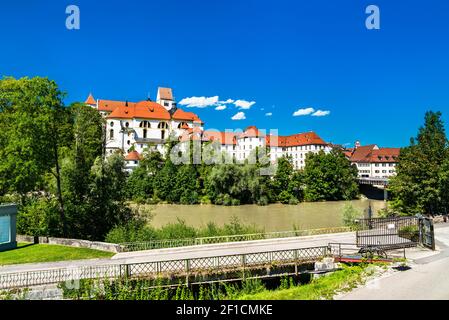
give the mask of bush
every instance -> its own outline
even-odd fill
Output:
[[[262,196],[258,199],[257,204],[257,205],[262,206],[267,206],[269,204],[269,200],[267,196]]]
[[[285,204],[289,204],[291,198],[293,197],[288,191],[284,190],[279,194],[278,199],[281,203]]]
[[[238,199],[232,199],[232,203],[231,201],[232,206],[239,206],[240,204],[240,200]]]
[[[200,204],[211,204],[212,202],[208,195],[204,195],[206,196],[202,196],[200,200]]]
[[[352,206],[352,204],[346,204],[343,209],[343,225],[349,227],[354,228],[358,225],[357,224],[356,220],[361,218],[363,216],[362,212],[359,211]]]
[[[60,235],[61,230],[58,221],[59,221],[58,204],[56,199],[38,198],[31,198],[24,206],[20,206],[17,218],[17,232],[24,235],[37,236]]]
[[[226,206],[231,206],[232,204],[232,199],[230,195],[229,194],[225,194],[223,197],[223,205]]]
[[[114,243],[137,242],[142,242],[154,240],[158,238],[158,235],[156,231],[150,227],[145,224],[147,223],[143,220],[134,220],[125,225],[116,227],[111,230],[106,236],[105,241],[109,243]]]
[[[289,203],[287,204],[292,205],[297,205],[299,204],[299,200],[293,196],[289,199]]]

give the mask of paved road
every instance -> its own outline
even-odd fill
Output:
[[[355,290],[348,294],[341,297],[342,300],[444,300],[449,299],[449,279],[448,275],[449,265],[449,226],[443,225],[435,228],[435,235],[437,242],[439,253],[430,256],[417,259],[411,265],[412,269],[405,271],[393,273],[392,275],[371,281],[361,288]]]
[[[0,267],[0,273],[21,272],[42,270],[64,268],[73,268],[81,266],[94,266],[116,264],[143,263],[147,262],[177,260],[196,258],[252,253],[271,251],[286,250],[328,245],[329,242],[355,243],[355,233],[340,233],[338,234],[331,234],[290,238],[262,240],[243,242],[226,243],[166,249],[120,253],[116,255],[111,259],[103,259],[72,261],[53,262],[33,264],[16,265]]]

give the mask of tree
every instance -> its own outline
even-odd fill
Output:
[[[50,173],[55,177],[57,188],[57,197],[59,205],[60,221],[62,229],[66,232],[64,200],[62,196],[60,166],[60,149],[71,143],[70,138],[70,116],[62,101],[65,95],[58,88],[55,82],[45,78],[24,78],[17,80],[13,78],[5,78],[0,81],[0,132],[0,156],[2,160],[0,164],[0,193],[16,192],[21,195],[23,205],[27,193],[43,187],[45,174]]]
[[[358,195],[357,175],[358,176],[357,168],[351,164],[340,150],[334,149],[328,154],[321,150],[318,154],[310,153],[307,156],[303,175],[305,187],[304,194],[306,201],[348,200],[353,199]]]
[[[396,176],[391,179],[389,189],[392,194],[391,208],[403,214],[447,214],[448,210],[447,189],[447,161],[449,154],[448,142],[440,112],[434,112],[430,111],[425,114],[425,121],[424,126],[420,127],[416,138],[411,138],[410,142],[410,146],[401,149],[399,160],[396,170]]]

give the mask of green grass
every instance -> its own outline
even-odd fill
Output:
[[[348,291],[363,283],[365,278],[374,272],[364,266],[344,266],[343,270],[337,271],[331,274],[312,280],[311,283],[292,287],[287,289],[267,290],[254,294],[240,296],[239,299],[244,300],[311,300],[332,299],[337,292]]]
[[[80,248],[57,245],[37,244],[36,245],[24,243],[20,243],[17,249],[9,250],[10,251],[0,252],[0,266],[5,265],[47,262],[88,259],[103,258],[109,258],[114,255],[114,253],[101,251],[85,248]]]

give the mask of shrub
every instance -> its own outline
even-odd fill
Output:
[[[363,216],[362,212],[361,212],[356,209],[350,204],[349,203],[344,206],[343,211],[343,224],[348,227],[355,228],[357,225],[356,220],[362,217]]]
[[[288,191],[284,190],[279,194],[278,199],[281,203],[286,204],[288,204],[291,198],[293,197]]]
[[[257,204],[257,205],[261,206],[265,206],[269,204],[269,200],[267,196],[262,196],[258,199]]]

